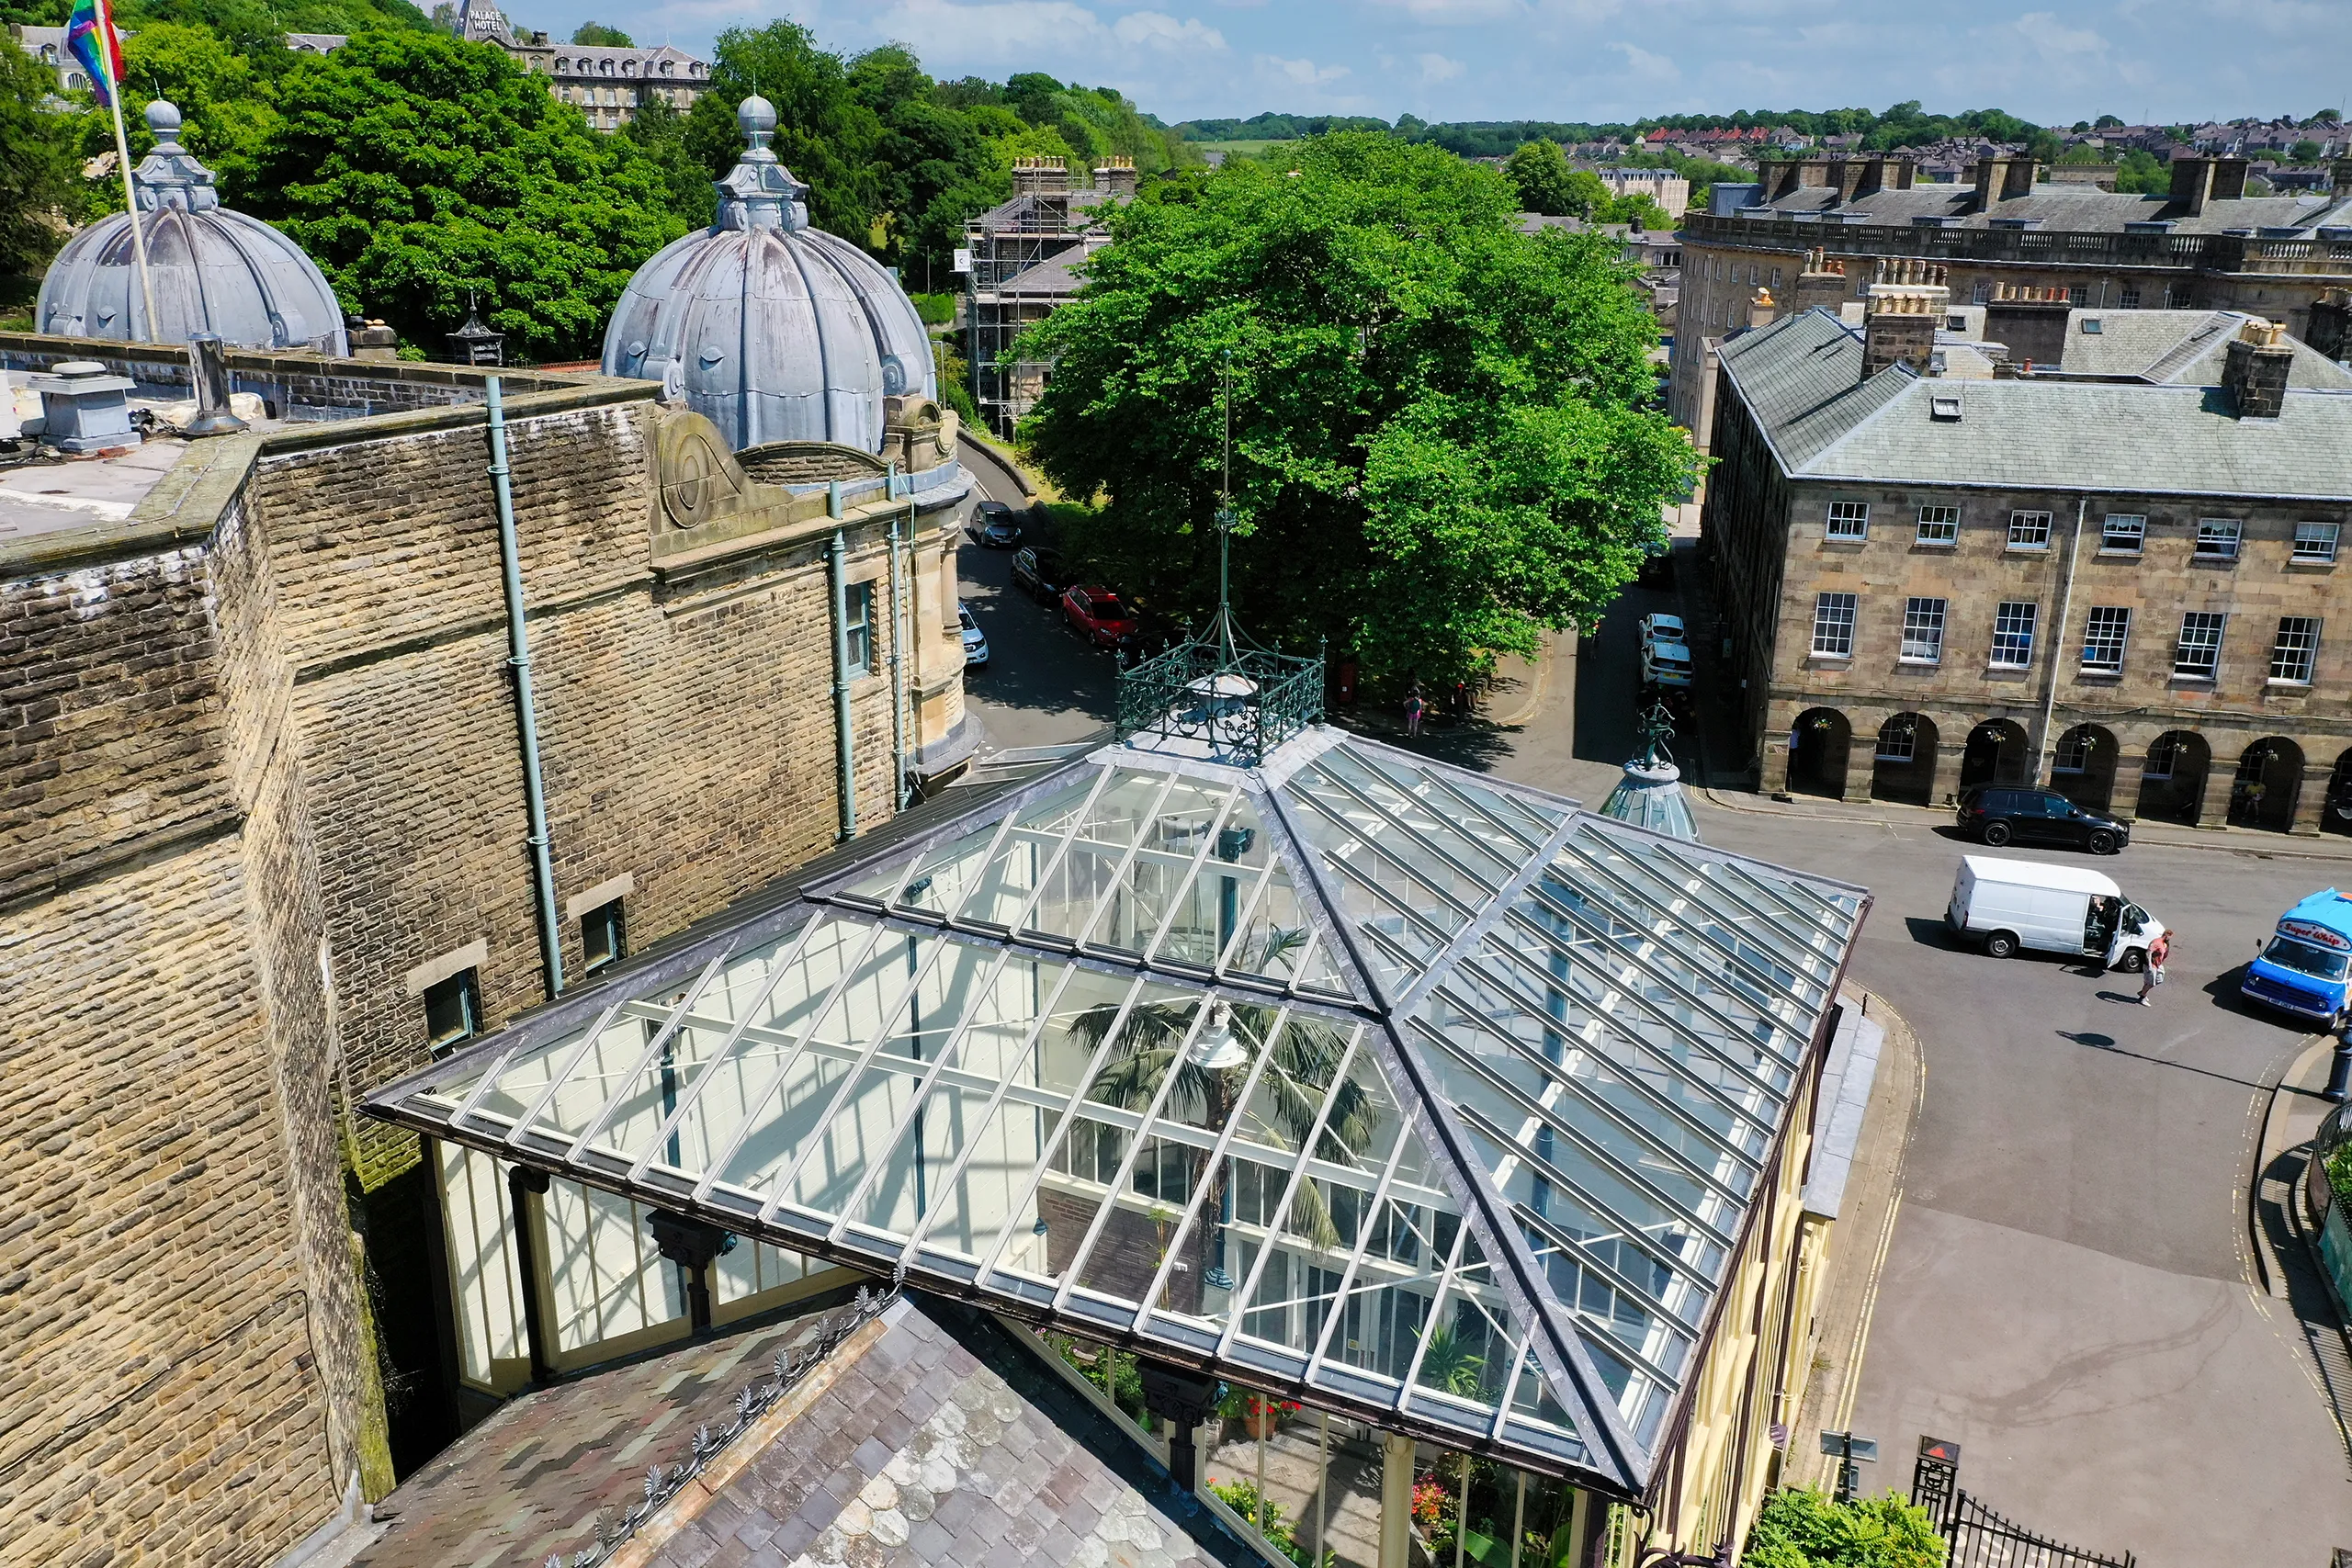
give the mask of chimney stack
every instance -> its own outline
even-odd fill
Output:
[[[2037,172],[2036,162],[2029,156],[1990,155],[1978,160],[1975,175],[1976,210],[1980,213],[1988,211],[2000,201],[2030,194]]]
[[[1824,308],[1835,313],[1849,296],[1849,284],[1843,260],[1829,258],[1824,250],[1816,248],[1808,254],[1804,268],[1796,278],[1791,306],[1792,313],[1816,307]]]
[[[1012,167],[1013,187],[1016,195],[1051,196],[1067,195],[1069,188],[1068,165],[1064,159],[1041,156],[1016,157]]]
[[[1917,373],[1927,375],[1932,361],[1936,331],[1942,326],[1951,297],[1944,266],[1913,258],[1881,258],[1867,299],[1861,378],[1865,380],[1897,362],[1908,364]]]
[[[2233,396],[2239,419],[2276,419],[2281,415],[2293,354],[2279,324],[2256,318],[2247,321],[2228,345],[2222,381]]]
[[[1752,330],[1759,330],[1771,324],[1777,318],[1777,305],[1769,288],[1758,288],[1747,306],[1747,325]]]
[[[2343,158],[2335,161],[2333,166],[2332,199],[2338,203],[2352,200],[2352,158]]]
[[[2352,289],[2331,288],[2322,292],[2312,305],[2304,342],[2325,356],[2340,362],[2352,357]]]
[[[2073,297],[2067,288],[2052,286],[2004,284],[1996,286],[1994,299],[1987,304],[1984,338],[2007,345],[2011,361],[2055,367],[2064,358]]]
[[[2244,157],[2199,157],[2176,158],[2171,166],[2171,200],[2184,207],[2187,216],[2200,216],[2211,202],[2244,197],[2250,163]]]
[[[1138,189],[1139,175],[1132,157],[1124,155],[1108,155],[1093,168],[1093,182],[1096,189],[1113,197],[1125,198],[1134,197]]]

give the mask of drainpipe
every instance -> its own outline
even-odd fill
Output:
[[[847,622],[846,547],[843,531],[836,529],[829,545],[837,750],[840,798],[840,839],[844,841],[854,839],[857,833],[853,748]]]
[[[909,802],[908,724],[905,649],[908,632],[908,620],[904,600],[905,577],[900,521],[893,518],[889,535],[892,617],[890,666],[893,687],[893,725],[896,806],[903,810]],[[909,522],[911,531],[911,506]]]
[[[517,536],[512,502],[506,436],[499,377],[492,375],[484,378],[492,459],[489,471],[493,480],[499,529],[510,651],[507,662],[513,671],[525,780],[547,996],[559,996],[564,985],[550,846],[537,739]]]
[[[2087,496],[2078,499],[2077,517],[2072,536],[2051,645],[2051,656],[2044,699],[2032,754],[2033,773],[2027,783],[2039,785],[2044,774],[2055,700],[2065,648],[2065,627],[2070,622],[2072,595],[2087,502]]]

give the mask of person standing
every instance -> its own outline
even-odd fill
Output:
[[[2165,964],[2171,953],[2171,931],[2162,930],[2147,948],[2142,988],[2136,999],[2139,1006],[2152,1007],[2154,989],[2165,982]]]
[[[1418,737],[1420,733],[1426,705],[1417,683],[1410,691],[1405,705],[1405,713],[1408,736]]]

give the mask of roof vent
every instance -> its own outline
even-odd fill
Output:
[[[2083,333],[2092,335],[2103,334],[2103,322],[2101,318],[2095,316],[2086,316],[2080,319],[2080,329]]]
[[[1962,419],[1962,400],[1958,395],[1938,395],[1930,397],[1930,418],[1938,422],[1957,423]]]

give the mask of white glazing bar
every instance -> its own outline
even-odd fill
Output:
[[[1021,818],[1039,801],[1032,800],[1006,813],[992,839],[989,857],[978,874],[944,918],[949,925],[967,924],[974,928],[994,928],[996,921],[966,920],[965,910],[980,894],[1005,847],[1019,833],[1032,833],[1043,839],[1045,830],[1017,827]],[[1084,821],[1106,786],[1114,770],[1106,767],[1098,769],[1094,780],[1076,809],[1069,825],[1054,836],[1057,846],[1050,859],[1057,863],[1061,847],[1066,845],[1078,826]],[[1047,879],[1042,874],[1023,903],[1022,914],[1025,912]],[[1008,930],[1017,933],[1020,928],[1018,916]]]
[[[535,1124],[578,1062],[594,1044],[619,1014],[624,1001],[616,1001],[600,1015],[594,1029],[580,1037],[561,1064],[501,1141],[512,1148],[525,1131]]]
[[[1068,1132],[1078,1118],[1078,1110],[1100,1070],[1120,1041],[1123,1031],[1147,984],[1139,976],[1121,1003],[1112,1023],[1071,1089],[1053,1133],[1047,1137],[1024,1182],[1020,1200],[1008,1206],[1008,1222],[986,1258],[982,1259],[974,1278],[984,1287],[1012,1239],[1013,1227],[1009,1219],[1027,1211],[1034,1202],[1046,1173]]]
[[[998,824],[979,862],[979,874],[951,908],[926,910],[905,902],[916,871],[930,858],[928,854],[910,857],[904,873],[885,907],[892,911],[916,916],[933,915],[952,927],[963,905],[969,900],[992,866],[1021,812],[1012,810]],[[924,874],[935,878],[939,871],[954,862],[950,860],[934,865]]]
[[[1628,926],[1641,939],[1638,947],[1619,942],[1587,917],[1544,894],[1540,884],[1530,887],[1543,906],[1566,923],[1577,929],[1630,969],[1645,975],[1677,994],[1696,1011],[1704,1014],[1735,1039],[1755,1040],[1747,1025],[1729,1017],[1690,986],[1664,972],[1639,951],[1661,946],[1654,933]],[[1810,1044],[1810,1037],[1759,1007],[1754,1010],[1756,1022],[1798,1044],[1795,1057],[1767,1048],[1767,1053],[1787,1066]],[[1561,945],[1557,939],[1521,911],[1514,911],[1513,922],[1556,948]]]
[[[449,1114],[448,1124],[455,1126],[474,1113],[478,1103],[497,1086],[506,1071],[527,1049],[552,1052],[560,1048],[558,1043],[551,1042],[527,1048],[518,1043],[503,1053],[489,1071],[483,1074],[471,1091]],[[618,1013],[621,1004],[616,1000],[598,1014],[593,1027],[574,1044],[570,1057],[575,1058],[587,1043],[598,1037]],[[531,1116],[539,1107],[536,1098],[520,1124],[528,1126]],[[562,1071],[569,1071],[569,1059]]]
[[[1683,873],[1685,895],[1696,898],[1700,889],[1723,897],[1756,919],[1779,944],[1775,953],[1804,955],[1790,958],[1792,964],[1807,959],[1829,960],[1824,946],[1838,940],[1815,921],[1799,916],[1803,930],[1792,930],[1786,919],[1749,899],[1731,879],[1713,877],[1683,857],[1664,852],[1662,846],[1645,846],[1651,852],[1646,857],[1621,847],[1617,851],[1659,886],[1676,886],[1663,867],[1651,863],[1653,859]],[[1808,973],[1808,977],[1820,986],[1826,977]],[[1738,880],[1755,885],[1755,879],[1740,876]],[[1827,965],[1834,974],[1834,961]]]
[[[1789,1005],[1807,1013],[1817,1012],[1824,1003],[1794,990],[1773,976],[1758,973],[1753,961],[1739,955],[1736,943],[1727,944],[1715,934],[1716,928],[1701,928],[1670,905],[1661,902],[1659,894],[1631,880],[1572,845],[1563,848],[1592,874],[1614,886],[1623,897],[1657,912],[1659,922],[1689,934],[1699,942],[1721,954],[1724,961],[1749,976],[1753,982],[1780,995]],[[1688,890],[1680,890],[1678,902],[1692,902]],[[1770,949],[1758,941],[1758,949],[1770,953]],[[1690,965],[1694,975],[1700,973],[1695,964]]]
[[[889,928],[881,924],[842,920],[838,924],[865,927],[866,939],[843,963],[842,968],[790,1046],[780,1053],[776,1068],[756,1094],[745,1098],[743,1120],[722,1151],[713,1158],[694,1189],[694,1201],[704,1201],[758,1123],[759,1112],[771,1100],[843,991],[853,982]]]
[[[812,918],[793,945],[789,955],[773,966],[738,1018],[733,1021],[718,1049],[645,1147],[647,1152],[633,1162],[628,1178],[633,1184],[640,1179],[654,1161],[654,1151],[665,1146],[667,1139],[683,1122],[721,1067],[733,1054],[780,983],[789,972],[810,931],[824,921]]]
[[[1501,869],[1497,874],[1474,870],[1457,852],[1397,814],[1357,783],[1345,777],[1337,769],[1326,768],[1323,774],[1336,788],[1416,841],[1472,885],[1493,891],[1509,881],[1523,867],[1524,860],[1516,863],[1490,846],[1480,843],[1472,836],[1464,834],[1464,843],[1476,844],[1480,853],[1491,857]]]
[[[566,1164],[578,1162],[590,1143],[609,1122],[621,1099],[654,1061],[674,1033],[679,1023],[722,969],[729,954],[723,952],[709,962],[691,987],[654,1033],[635,1064],[605,1095],[598,1111],[584,1132],[573,1143],[564,1157]]]
[[[1075,948],[1084,952],[1090,948],[1092,932],[1105,918],[1119,894],[1127,886],[1136,858],[1155,825],[1181,775],[1171,773],[1162,776],[1161,784],[1149,807],[1140,814],[1135,836],[1123,852],[1116,866],[1083,922],[1078,925],[1069,939]]]
[[[1087,800],[1060,836],[1053,852],[1046,859],[1034,884],[1007,929],[1013,940],[1021,940],[1038,906],[1077,841],[1080,829],[1085,826],[1119,772],[1117,768],[1106,765]],[[1138,838],[1143,828],[1137,827]]]
[[[1188,896],[1192,894],[1205,864],[1221,838],[1241,793],[1238,786],[1227,791],[1184,875],[1178,882],[1167,907],[1148,941],[1140,946],[1144,960],[1148,964],[1157,956]]]
[[[927,1103],[929,1096],[944,1072],[958,1058],[976,1014],[985,1004],[1014,950],[1008,947],[998,951],[937,1055],[880,1146],[880,1156],[868,1162],[867,1169],[842,1205],[841,1213],[828,1232],[828,1240],[837,1242],[873,1185],[884,1170]]]
[[[1131,1320],[1130,1327],[1139,1327],[1160,1296],[1198,1213],[1216,1183],[1217,1173],[1227,1156],[1227,1150],[1280,1041],[1290,1016],[1287,1009],[1278,1012],[1238,1093],[1232,1111],[1203,1165],[1203,1176],[1172,1232],[1167,1250]],[[1182,1069],[1182,1060],[1171,1062],[1168,1070],[1171,1077]],[[1116,1201],[1115,1190],[1105,1205]]]
[[[1238,904],[1233,933],[1221,949],[1212,968],[1221,978],[1235,965],[1237,952],[1246,939],[1261,902],[1267,895],[1280,868],[1278,856],[1270,848],[1267,860],[1252,882],[1247,897]]]
[[[1404,879],[1467,919],[1476,913],[1476,907],[1436,885],[1436,881],[1392,852],[1369,831],[1371,823],[1360,828],[1330,806],[1311,796],[1302,796],[1300,805],[1354,839],[1367,853],[1394,868]],[[1383,892],[1385,901],[1400,909],[1407,908],[1396,897],[1366,878],[1356,878],[1359,886]],[[1340,874],[1346,875],[1351,867],[1334,852]],[[1468,878],[1482,889],[1488,886],[1483,878]],[[1449,931],[1441,932],[1441,944],[1453,934]],[[1398,830],[1410,836],[1410,830],[1399,827]]]
[[[826,1143],[826,1136],[844,1104],[863,1082],[866,1067],[884,1044],[891,1040],[896,1023],[944,953],[959,946],[943,937],[923,942],[928,951],[921,954],[888,1007],[879,1010],[872,1035],[867,1039],[854,1064],[845,1072],[822,1113],[813,1122],[803,1149],[775,1179],[774,1191],[760,1211],[759,1221],[765,1224],[786,1201],[801,1170]]]
[[[1418,1375],[1425,1359],[1430,1341],[1442,1325],[1440,1315],[1450,1303],[1462,1257],[1471,1235],[1472,1227],[1466,1213],[1463,1216],[1430,1308],[1417,1340],[1412,1358],[1405,1371],[1396,1405],[1400,1411],[1414,1391]],[[1465,1178],[1476,1179],[1465,1171]]]
[[[1514,1341],[1505,1385],[1498,1395],[1496,1413],[1487,1431],[1488,1440],[1499,1440],[1503,1427],[1511,1411],[1520,1380],[1524,1374],[1532,1332],[1532,1328]]]
[[[1352,1250],[1333,1294],[1331,1305],[1301,1379],[1311,1385],[1326,1357],[1329,1342],[1344,1316],[1349,1293],[1364,1262],[1365,1248],[1360,1228],[1358,1244]],[[1381,1176],[1367,1212],[1374,1225],[1385,1226],[1385,1209],[1394,1179],[1418,1134],[1391,1090],[1390,1100],[1400,1122],[1399,1134]],[[1228,1341],[1234,1329],[1227,1327]]]
[[[991,1093],[973,1122],[973,1130],[943,1177],[941,1190],[953,1192],[1013,1086],[1015,1072],[1010,1071],[995,1082]],[[1062,964],[1052,991],[1034,1021],[1022,1050],[1012,1058],[1015,1070],[1041,1047],[1042,1033],[1050,1024],[1060,998],[1078,971],[1074,965]],[[899,1257],[902,1267],[910,1261],[928,1235],[935,1215],[920,1217]],[[1130,1002],[1145,982],[1139,979],[1131,983],[1125,1000]],[[1124,1020],[1126,1002],[1123,1002],[1118,1017]]]
[[[1216,1355],[1226,1358],[1247,1307],[1252,1303],[1272,1254],[1278,1247],[1310,1159],[1355,1059],[1365,1031],[1360,1025],[1351,1034],[1340,1064],[1315,1118],[1292,1161],[1276,1212],[1276,1219],[1239,1289],[1231,1294],[1232,1311],[1217,1345]],[[1374,1210],[1376,1213],[1381,1183],[1374,1182]],[[1396,1163],[1394,1150],[1383,1174]],[[1398,1148],[1403,1145],[1405,1130],[1399,1127]]]
[[[1131,1139],[1112,1180],[1106,1184],[1107,1192],[1071,1258],[1051,1303],[1057,1313],[1064,1311],[1068,1298],[1117,1204],[1117,1195],[1127,1188],[1136,1160],[1148,1139],[1140,1134]],[[1204,994],[1192,999],[1193,1016],[1146,1112],[1146,1126],[1158,1120],[1181,1075],[1181,1065],[1214,1010],[1212,998]],[[1071,1117],[1082,1115],[1082,1102],[1073,1100]]]

